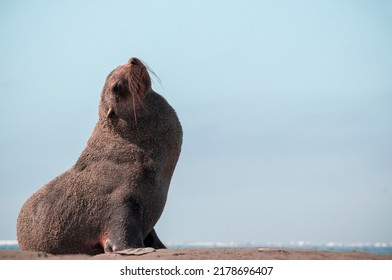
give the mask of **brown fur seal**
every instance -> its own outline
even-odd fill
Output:
[[[94,254],[119,251],[124,249],[146,247],[165,248],[153,229],[164,208],[171,179],[180,153],[182,142],[182,129],[176,113],[163,97],[152,90],[150,77],[147,69],[139,59],[131,58],[128,62],[112,71],[107,78],[101,96],[99,108],[99,119],[89,140],[86,147],[75,164],[67,171],[55,178],[32,195],[25,203],[20,211],[17,223],[17,233],[19,246],[23,250],[43,251],[55,254],[73,254],[77,253]]]

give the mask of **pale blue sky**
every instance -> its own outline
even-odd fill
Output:
[[[392,1],[105,1],[0,1],[0,91],[2,108],[0,112],[0,239],[16,239],[15,223],[20,207],[33,192],[72,165],[83,149],[96,121],[100,91],[109,72],[132,56],[137,56],[149,64],[162,81],[162,85],[156,82],[154,89],[165,97],[177,111],[184,130],[183,150],[174,175],[165,210],[156,228],[163,241],[179,243],[189,241],[285,242],[302,240],[314,242],[392,242]]]

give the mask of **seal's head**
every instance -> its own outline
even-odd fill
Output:
[[[125,64],[118,67],[109,74],[107,78],[101,95],[101,99],[99,111],[99,116],[101,120],[106,119],[121,119],[125,121],[130,121],[134,120],[144,112],[142,111],[148,111],[144,107],[143,101],[151,90],[151,80],[146,66],[137,58],[133,57]]]

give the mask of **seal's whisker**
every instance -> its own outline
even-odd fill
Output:
[[[145,112],[149,112],[148,109],[141,98],[137,93],[136,96],[136,97],[141,106],[147,111]]]
[[[141,60],[143,64],[149,73],[150,73],[154,76],[161,87],[163,87],[163,84],[160,78],[159,77],[151,68],[146,62]],[[152,78],[152,82],[155,86],[155,83],[153,79]]]
[[[132,95],[135,95],[137,100],[142,107],[143,107],[146,112],[149,112],[147,107],[143,101],[144,94],[143,93],[144,85],[140,80],[130,79],[128,83],[129,83],[129,87]]]
[[[146,68],[148,71],[149,72],[155,77],[161,87],[163,87],[162,81],[161,80],[157,75],[151,68],[147,67]],[[152,79],[152,81],[155,85],[154,80],[154,79]]]
[[[134,94],[131,94],[132,96],[133,110],[134,116],[136,127],[138,127],[137,119],[136,108],[134,96]]]

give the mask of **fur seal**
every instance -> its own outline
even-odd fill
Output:
[[[22,207],[17,220],[17,238],[21,250],[43,251],[54,254],[96,254],[106,252],[113,252],[142,247],[165,248],[155,232],[154,227],[160,217],[166,202],[170,181],[180,154],[182,142],[182,128],[176,113],[164,98],[152,90],[149,69],[137,58],[132,58],[126,63],[118,67],[108,75],[100,97],[99,112],[99,119],[81,155],[72,167],[42,187],[31,196]]]

